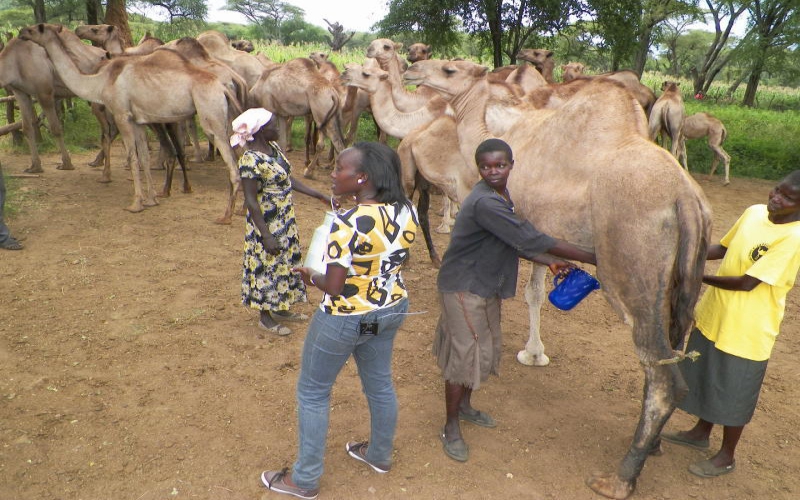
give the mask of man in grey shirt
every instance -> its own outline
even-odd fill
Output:
[[[594,254],[553,238],[535,229],[531,223],[516,216],[513,203],[506,188],[508,177],[513,167],[513,156],[510,147],[500,139],[490,139],[477,146],[475,159],[481,178],[463,203],[455,222],[448,248],[444,255],[437,282],[441,308],[433,349],[445,381],[446,423],[440,435],[446,455],[458,461],[467,461],[468,448],[462,437],[459,420],[465,420],[484,427],[493,427],[497,424],[490,415],[471,407],[471,393],[492,374],[497,374],[502,344],[500,325],[501,301],[515,295],[519,256],[546,266],[555,274],[574,265],[557,257],[595,264]]]

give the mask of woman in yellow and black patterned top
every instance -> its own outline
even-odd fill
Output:
[[[351,457],[382,473],[390,470],[397,415],[397,401],[391,376],[391,358],[394,338],[408,311],[407,291],[399,271],[409,257],[409,249],[415,240],[418,224],[416,212],[402,190],[399,157],[390,147],[381,144],[361,142],[342,152],[332,174],[334,195],[355,195],[357,206],[337,216],[332,225],[324,261],[328,265],[325,275],[304,267],[295,268],[306,284],[315,286],[325,292],[319,309],[315,312],[305,340],[297,389],[299,429],[299,452],[291,474],[286,471],[264,471],[261,481],[271,490],[304,498],[315,498],[319,490],[319,480],[322,475],[331,389],[339,372],[349,358],[353,355],[369,405],[371,428],[369,441],[346,443],[346,450]]]

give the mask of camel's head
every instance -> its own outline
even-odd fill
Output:
[[[552,60],[553,52],[546,49],[521,49],[515,58],[529,62],[539,69],[541,69],[544,65],[549,63],[552,64]]]
[[[431,53],[431,47],[432,46],[420,43],[415,43],[408,46],[408,51],[407,60],[411,63],[417,62],[417,61],[430,59]]]
[[[679,82],[669,81],[664,81],[662,84],[661,90],[665,92],[678,92],[679,90]]]
[[[59,25],[45,24],[40,23],[36,25],[31,26],[21,29],[18,37],[22,40],[31,41],[38,43],[42,42],[47,35],[54,35],[61,31],[63,27]]]
[[[356,63],[345,64],[345,70],[341,75],[342,85],[360,88],[370,93],[374,93],[377,89],[380,82],[388,79],[389,73],[379,68],[363,66]]]
[[[85,25],[79,26],[75,29],[75,33],[79,38],[102,44],[119,35],[119,31],[116,26],[105,24],[100,25]]]
[[[309,54],[309,58],[316,63],[318,67],[328,61],[328,54],[320,51],[314,51]]]
[[[571,62],[561,66],[562,72],[562,78],[564,82],[569,82],[573,80],[577,77],[583,74],[585,66],[583,64],[575,62]]]
[[[367,57],[378,59],[382,61],[387,61],[396,56],[397,52],[403,47],[402,43],[397,43],[385,38],[381,38],[372,41],[369,45],[367,51]]]
[[[447,99],[463,94],[478,81],[486,78],[488,71],[487,67],[468,61],[424,60],[412,64],[403,75],[403,83],[409,85],[425,85],[434,89],[439,92]]]
[[[252,42],[248,40],[237,40],[231,42],[231,45],[234,49],[250,53],[254,51],[254,46]]]

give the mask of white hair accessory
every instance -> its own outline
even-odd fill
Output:
[[[232,147],[237,146],[243,147],[248,142],[253,140],[253,135],[271,120],[273,113],[263,108],[251,108],[241,114],[233,120],[232,125],[234,133],[229,140]]]

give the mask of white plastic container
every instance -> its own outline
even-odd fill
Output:
[[[327,211],[322,224],[315,229],[305,257],[304,266],[312,269],[323,274],[326,274],[326,266],[323,265],[323,257],[326,250],[327,240],[335,215],[333,211]]]

